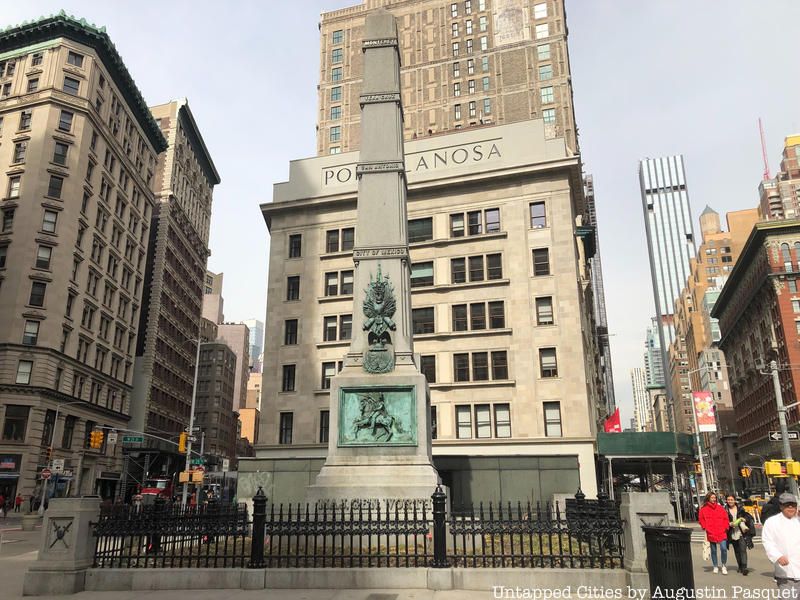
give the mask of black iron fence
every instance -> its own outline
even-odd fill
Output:
[[[250,524],[246,505],[221,505],[214,502],[196,507],[166,504],[162,501],[149,506],[113,505],[102,509],[99,519],[94,528],[95,543],[94,566],[104,568],[245,567],[250,557]]]
[[[489,504],[446,510],[446,495],[438,488],[429,501],[356,500],[345,502],[269,506],[261,488],[253,499],[253,517],[251,523],[245,506],[211,504],[191,509],[159,503],[149,507],[114,506],[104,509],[95,528],[95,567],[124,568],[163,567],[333,568],[350,567],[458,567],[481,568],[511,567],[586,568],[620,568],[622,564],[622,524],[618,505],[602,496],[597,500],[587,500],[580,492],[563,507],[556,504]]]

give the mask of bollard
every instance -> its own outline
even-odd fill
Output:
[[[265,523],[266,525],[266,509],[267,499],[260,485],[256,494],[253,498],[253,523],[251,543],[251,556],[247,567],[251,569],[265,568],[264,553]]]
[[[446,496],[439,484],[432,495],[433,507],[433,534],[434,556],[431,565],[434,568],[446,568],[449,566],[446,554]]]

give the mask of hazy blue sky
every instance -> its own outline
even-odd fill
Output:
[[[630,369],[641,364],[645,329],[654,310],[637,175],[639,158],[681,153],[685,155],[690,199],[695,219],[707,204],[721,213],[755,206],[762,165],[756,118],[764,118],[771,169],[777,168],[784,135],[800,131],[800,82],[795,31],[800,20],[800,1],[780,0],[567,0],[570,50],[577,122],[586,172],[594,175],[617,395],[623,405],[623,419],[632,417]],[[316,86],[319,76],[319,12],[357,3],[353,0],[173,1],[0,0],[2,27],[62,10],[106,28],[149,105],[186,96],[223,180],[214,193],[209,269],[224,272],[225,317],[231,321],[264,317],[268,237],[258,204],[271,200],[272,184],[287,179],[289,161],[315,154]]]

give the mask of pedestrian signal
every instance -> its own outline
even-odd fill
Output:
[[[94,449],[98,449],[102,447],[103,444],[104,434],[101,430],[93,430],[90,434],[90,447]]]
[[[775,460],[765,461],[764,465],[765,475],[773,477],[785,477],[787,474],[787,470],[786,463],[783,461]]]
[[[178,451],[181,453],[186,453],[186,446],[188,434],[185,432],[181,432],[179,436],[178,447]]]
[[[752,472],[752,468],[750,467],[744,467],[740,468],[740,473],[741,477],[745,478],[749,478],[751,476]]]
[[[788,461],[786,467],[786,471],[787,475],[796,476],[800,475],[800,462],[796,461]]]

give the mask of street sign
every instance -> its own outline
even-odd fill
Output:
[[[48,480],[51,476],[51,470],[47,468],[43,468],[41,472],[41,478],[44,480]]]
[[[107,443],[113,445],[117,444],[118,439],[117,441],[118,436],[117,432],[112,431],[108,433],[107,438]]]
[[[201,457],[196,457],[198,458],[192,458],[190,462],[190,465],[194,466],[203,465],[205,464],[205,459]]]
[[[126,435],[127,436],[123,436],[122,441],[123,439],[123,444],[128,443],[143,443],[144,441],[144,436]]]
[[[782,441],[783,437],[780,431],[769,431],[768,437],[770,441]],[[800,441],[800,432],[796,431],[788,431],[788,439],[791,441]]]
[[[229,471],[229,459],[225,458],[223,459],[222,460],[222,471],[225,472]]]
[[[64,468],[64,464],[65,462],[63,458],[54,458],[52,461],[52,471],[58,473],[63,472]]]

